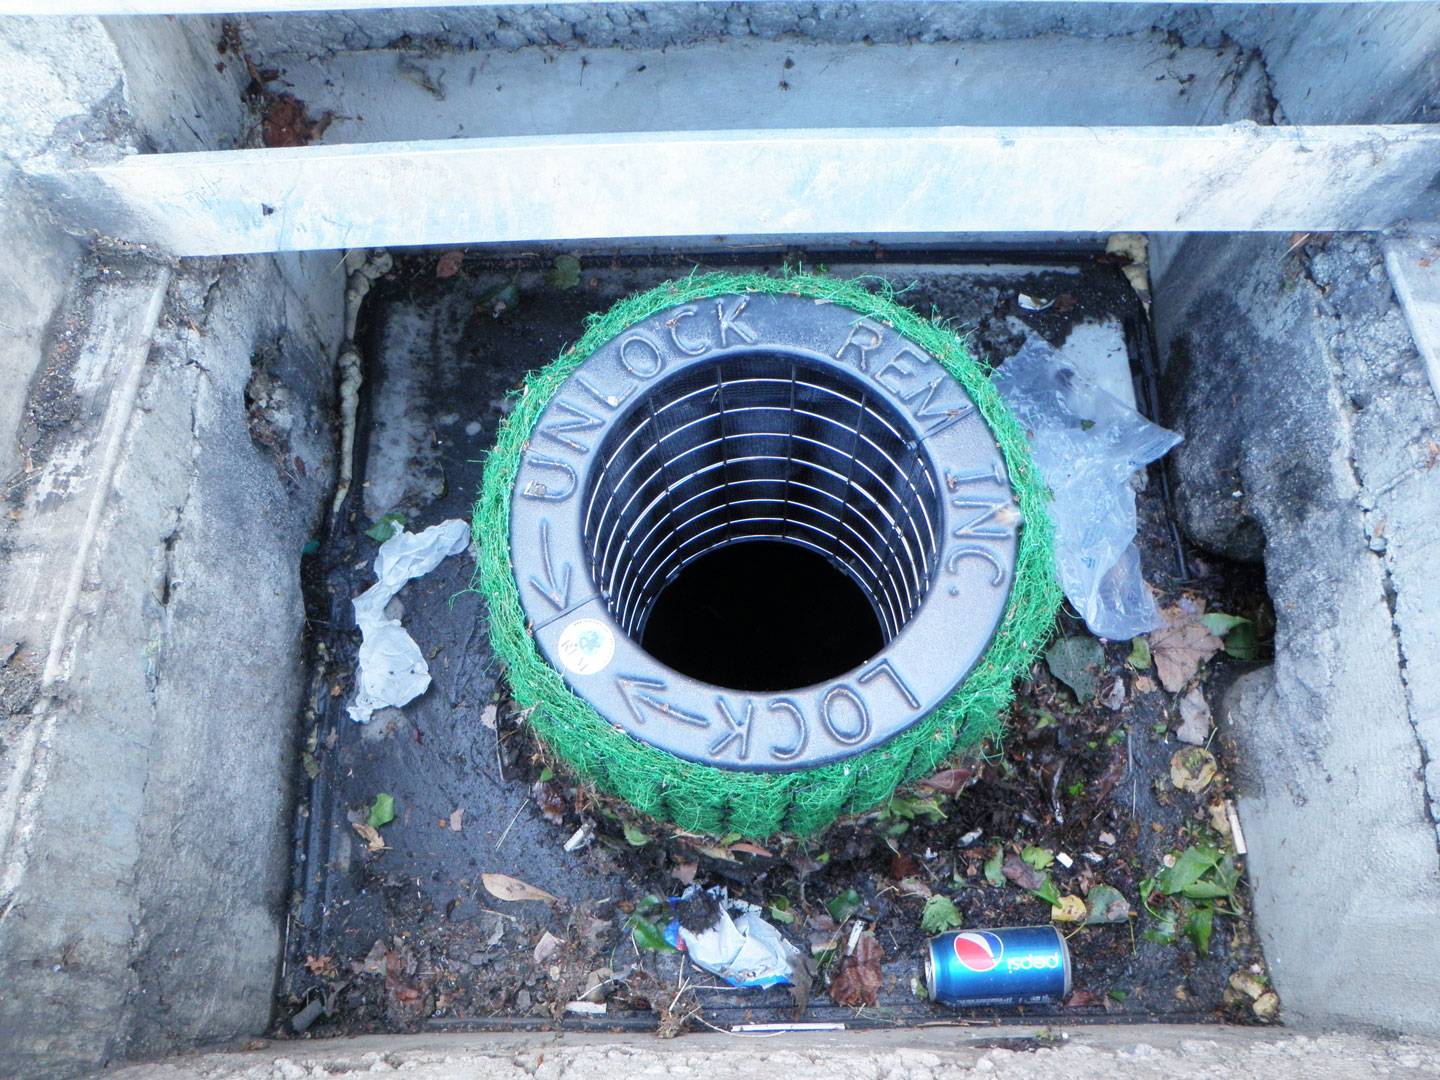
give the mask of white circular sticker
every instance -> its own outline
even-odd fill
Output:
[[[561,632],[557,647],[559,655],[565,667],[575,674],[588,675],[601,671],[610,663],[615,651],[615,643],[612,631],[602,620],[591,618],[584,618],[571,623]]]

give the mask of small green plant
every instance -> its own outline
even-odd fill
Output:
[[[1233,855],[1207,843],[1198,843],[1188,847],[1175,858],[1173,865],[1163,868],[1143,881],[1140,887],[1141,900],[1156,923],[1141,934],[1142,940],[1171,945],[1183,934],[1201,955],[1207,954],[1216,914],[1233,914],[1240,877]]]
[[[917,818],[932,824],[937,824],[947,818],[936,795],[907,797],[896,794],[892,796],[881,808],[878,820],[887,835],[898,836],[906,832]]]

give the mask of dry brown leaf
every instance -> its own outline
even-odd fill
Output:
[[[449,816],[449,828],[453,831],[461,831],[463,826],[464,808],[456,808]]]
[[[878,990],[884,982],[881,964],[883,951],[876,937],[871,932],[865,932],[860,935],[852,952],[840,959],[829,989],[832,1000],[843,1006],[876,1006]]]
[[[377,852],[388,849],[379,831],[365,822],[352,822],[352,826],[365,841],[370,852]]]
[[[452,277],[459,271],[464,257],[464,252],[460,250],[453,250],[444,253],[438,260],[434,276],[439,279],[444,279]]]
[[[729,845],[730,852],[741,852],[761,856],[772,857],[772,852],[761,846],[747,842],[740,842]]]
[[[1200,688],[1196,685],[1179,700],[1179,712],[1182,722],[1176,730],[1176,736],[1180,741],[1192,745],[1203,746],[1209,738],[1212,724],[1211,710]]]
[[[688,885],[693,882],[698,870],[698,862],[690,861],[679,861],[670,871],[671,876],[678,880],[683,885]]]
[[[563,944],[563,940],[546,930],[533,950],[533,962],[538,966],[544,964]]]
[[[557,897],[541,889],[537,888],[511,876],[495,873],[483,873],[482,884],[489,893],[498,899],[511,902],[528,901],[541,901],[552,902],[557,901]]]
[[[1162,686],[1171,693],[1178,693],[1194,675],[1202,663],[1224,646],[1222,640],[1210,633],[1199,620],[1199,616],[1185,611],[1176,605],[1161,612],[1170,624],[1147,635],[1157,674]]]
[[[319,977],[333,977],[338,973],[333,956],[327,955],[306,955],[305,965],[312,975]]]
[[[906,878],[897,882],[897,889],[903,895],[927,898],[933,895],[932,889],[923,882],[916,878]]]
[[[1215,778],[1218,772],[1217,761],[1213,754],[1201,747],[1187,746],[1175,752],[1171,760],[1171,781],[1177,789],[1197,794],[1204,790]]]
[[[971,785],[977,778],[971,768],[953,768],[936,773],[919,782],[921,785],[944,795],[955,795]]]
[[[1005,858],[1002,868],[1003,875],[1018,887],[1032,891],[1040,890],[1045,886],[1046,876],[1029,865],[1018,854],[1010,853]]]

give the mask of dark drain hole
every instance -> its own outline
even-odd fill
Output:
[[[843,674],[877,654],[884,645],[881,624],[863,588],[821,554],[797,544],[773,541],[735,543],[706,553],[683,569],[658,595],[641,637],[641,646],[660,662],[695,679],[736,690],[781,691],[817,684]]]

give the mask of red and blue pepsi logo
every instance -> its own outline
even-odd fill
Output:
[[[981,973],[990,971],[1000,964],[1004,950],[1003,941],[996,935],[986,931],[965,931],[956,935],[953,946],[956,957],[960,964],[969,970]]]

